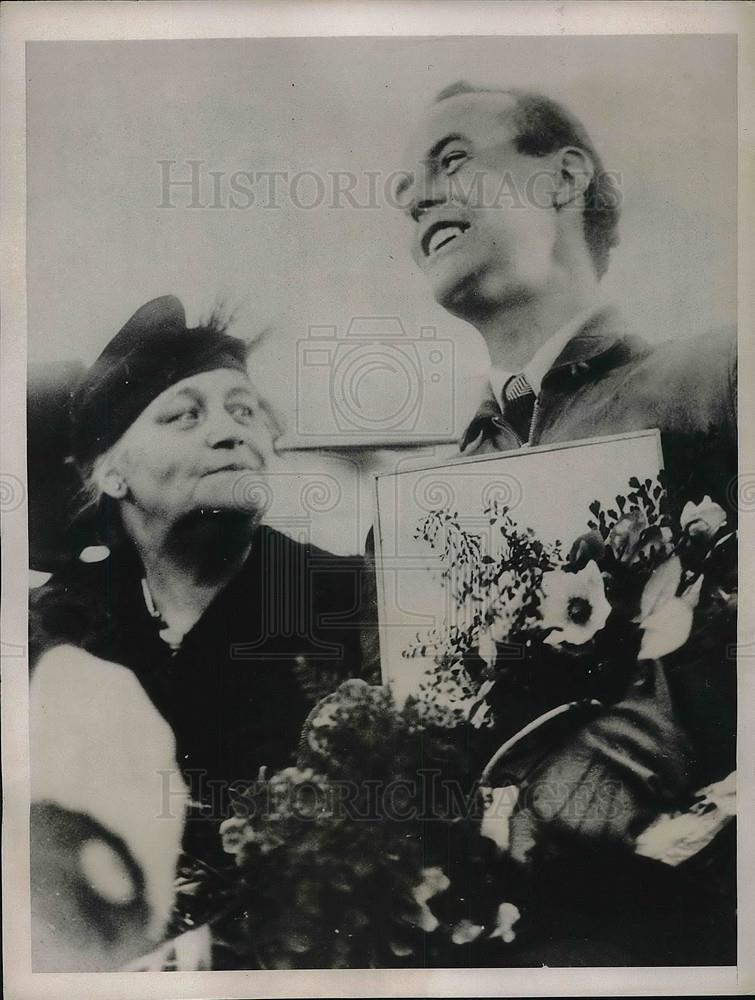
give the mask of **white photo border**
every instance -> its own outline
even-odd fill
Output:
[[[6,994],[12,1000],[87,998],[358,996],[699,995],[748,994],[755,989],[754,961],[741,944],[755,939],[755,913],[752,888],[755,881],[755,845],[745,835],[755,815],[755,782],[742,780],[739,789],[740,832],[739,837],[739,967],[733,968],[415,970],[91,974],[31,974],[30,958],[28,796],[27,563],[25,395],[26,357],[25,206],[26,202],[25,43],[34,40],[134,39],[358,35],[392,36],[471,35],[737,34],[739,41],[739,277],[740,447],[740,493],[755,488],[755,397],[747,390],[755,381],[751,241],[755,172],[752,87],[755,43],[751,5],[733,2],[491,3],[376,0],[372,2],[187,2],[117,3],[46,2],[5,4],[0,15],[0,92],[2,96],[2,170],[0,174],[0,216],[3,220],[0,367],[2,382],[0,400],[2,503],[2,735],[4,800],[3,847],[3,957]],[[741,518],[740,647],[754,648],[755,525],[751,516]],[[755,674],[746,655],[740,662],[739,703],[740,775],[753,774],[753,717]]]

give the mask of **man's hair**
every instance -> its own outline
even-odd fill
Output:
[[[608,266],[610,249],[619,243],[618,224],[620,212],[620,192],[614,178],[605,171],[602,161],[582,123],[556,101],[537,93],[511,88],[500,89],[472,85],[460,80],[443,89],[436,97],[436,103],[461,94],[489,93],[511,96],[515,103],[509,114],[515,130],[515,148],[522,154],[532,156],[545,156],[567,146],[577,147],[590,156],[594,166],[594,175],[584,195],[583,223],[585,240],[598,276],[602,277]]]

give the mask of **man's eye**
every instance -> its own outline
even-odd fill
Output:
[[[441,160],[441,165],[444,172],[449,175],[456,172],[467,157],[466,151],[461,150],[455,150],[444,155]]]

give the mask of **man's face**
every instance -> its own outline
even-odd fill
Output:
[[[555,186],[552,157],[529,157],[516,151],[509,113],[515,102],[506,94],[462,94],[435,104],[419,127],[407,155],[407,183],[396,190],[413,223],[412,256],[428,278],[436,300],[454,314],[469,318],[526,299],[548,284],[553,269],[556,238],[556,213],[552,203]]]

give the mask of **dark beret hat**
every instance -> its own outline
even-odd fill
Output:
[[[170,386],[192,375],[222,367],[247,372],[248,343],[228,335],[214,322],[194,328],[187,328],[184,307],[175,296],[168,295],[152,300],[140,308],[114,337],[88,371],[73,396],[71,407],[72,455],[79,468],[84,470],[100,455],[113,445],[151,402]]]

